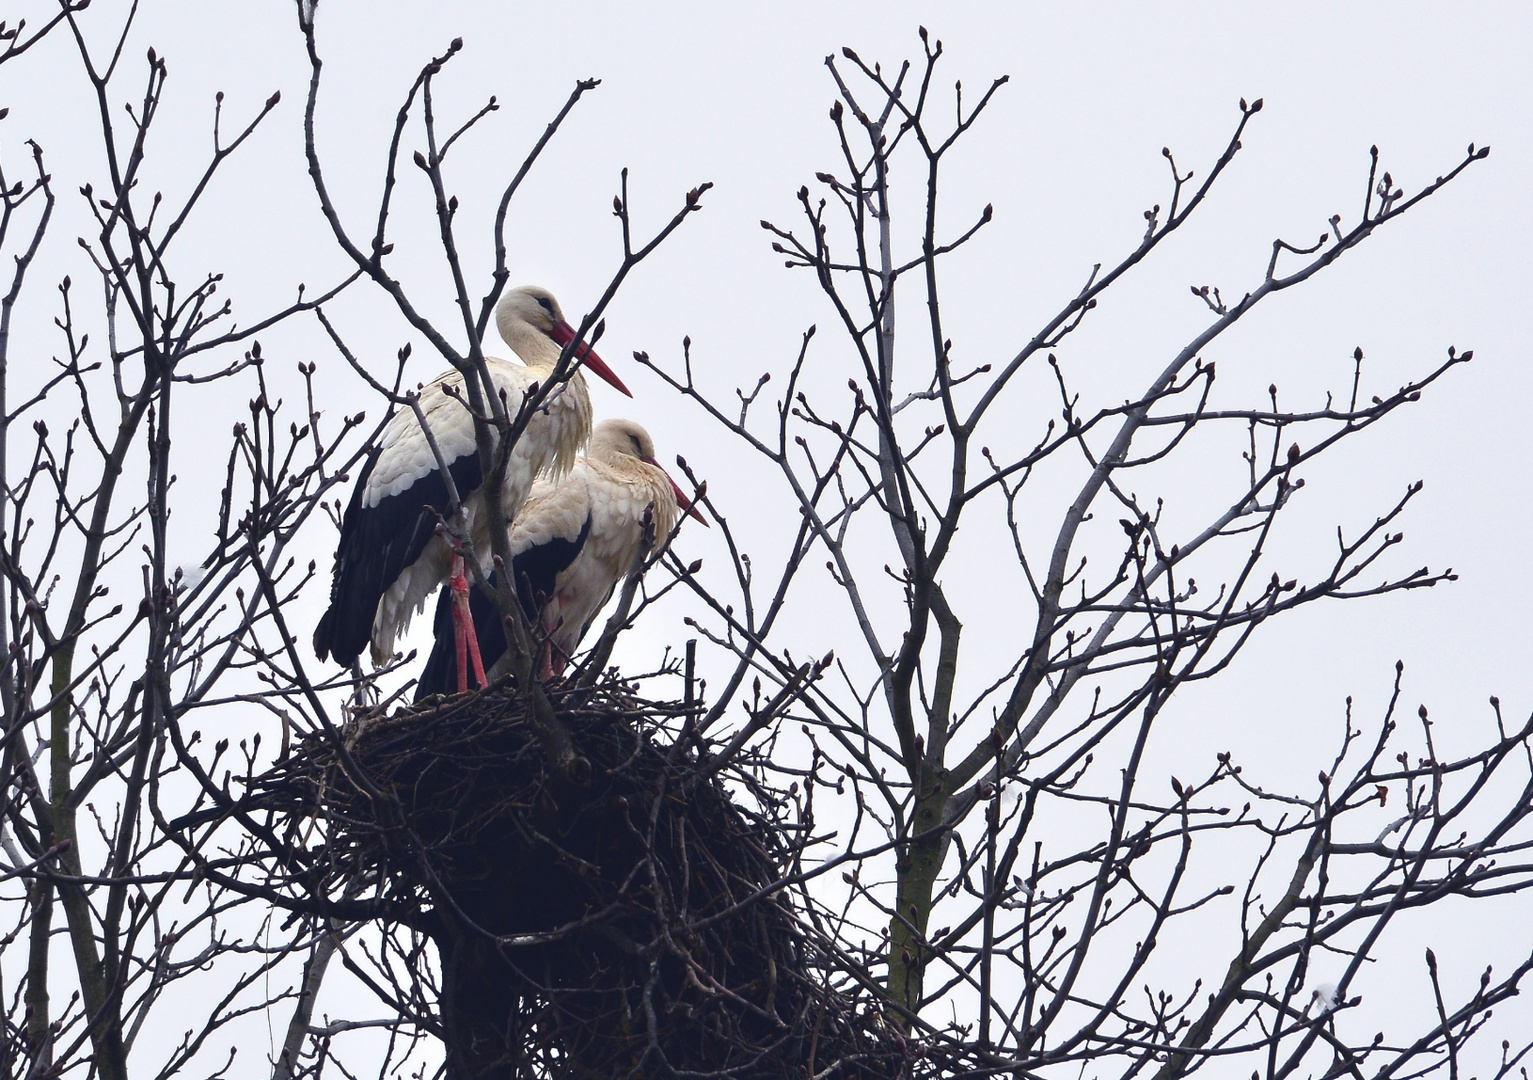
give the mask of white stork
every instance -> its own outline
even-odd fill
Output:
[[[436,588],[452,574],[466,621],[461,559],[438,529],[439,515],[446,515],[450,501],[439,467],[413,410],[400,410],[390,420],[360,474],[342,524],[330,604],[313,634],[316,655],[350,666],[369,640],[374,665],[384,665],[393,654],[395,640]],[[496,308],[499,333],[523,364],[486,356],[490,377],[513,414],[532,385],[547,381],[563,349],[576,336],[555,299],[545,288],[525,286],[507,291]],[[532,417],[511,452],[501,496],[506,518],[514,518],[540,473],[567,475],[591,431],[591,406],[585,381],[578,368]],[[464,506],[467,532],[477,552],[489,558],[488,529],[479,488],[482,478],[472,418],[465,404],[461,373],[451,369],[423,388],[418,401]],[[628,397],[632,394],[589,346],[581,345],[574,354],[588,368]],[[470,646],[477,667],[478,649]]]
[[[546,678],[561,673],[590,624],[628,572],[644,543],[644,513],[651,505],[655,543],[665,544],[674,525],[678,506],[703,524],[708,524],[654,457],[654,444],[648,433],[634,421],[614,419],[596,425],[586,454],[563,479],[544,478],[537,482],[510,530],[509,544],[519,600],[527,617],[544,641],[537,677]],[[416,698],[463,689],[461,658],[449,636],[451,603],[445,593],[436,610],[436,644],[419,681]],[[504,628],[491,599],[475,592],[470,604],[484,663],[491,666],[505,650]]]

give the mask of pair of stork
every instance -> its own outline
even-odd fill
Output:
[[[366,646],[379,667],[391,660],[396,640],[437,587],[447,582],[437,609],[435,646],[419,681],[416,700],[432,693],[467,690],[471,671],[482,688],[485,672],[505,650],[504,628],[493,602],[469,590],[460,548],[442,526],[450,501],[442,463],[463,503],[462,533],[489,576],[491,548],[474,427],[459,373],[455,369],[436,378],[421,391],[418,402],[430,439],[413,409],[396,412],[366,459],[342,522],[330,604],[313,634],[316,654],[350,667]],[[632,564],[645,540],[646,510],[658,544],[669,538],[679,508],[704,521],[655,458],[653,442],[642,427],[630,420],[605,420],[593,430],[589,393],[579,367],[545,400],[511,450],[501,494],[509,534],[514,590],[542,645],[537,674],[542,679],[561,672],[581,637]],[[550,292],[537,286],[508,290],[496,308],[497,329],[522,364],[486,356],[489,377],[512,411],[551,376],[563,349],[577,336]],[[583,366],[631,398],[624,384],[588,345],[580,344],[573,353]]]

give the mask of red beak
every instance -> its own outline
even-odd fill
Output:
[[[708,522],[666,470],[652,457],[646,457],[641,459],[646,463],[660,469],[672,486],[679,507],[705,527],[710,527]]]
[[[582,343],[575,349],[574,356],[593,372],[626,396],[632,397],[631,392],[601,358],[586,343]],[[562,347],[574,340],[577,332],[567,322],[557,321],[549,332],[549,336]]]

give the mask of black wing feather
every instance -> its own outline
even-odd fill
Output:
[[[556,537],[538,545],[530,547],[515,555],[512,562],[519,601],[529,621],[534,621],[543,601],[555,591],[558,574],[572,565],[587,541],[592,525],[592,515],[588,513],[578,534],[574,539]]]
[[[350,666],[369,642],[378,601],[405,568],[417,560],[435,533],[439,518],[432,508],[445,514],[450,500],[439,470],[433,468],[400,493],[382,498],[375,507],[363,507],[361,498],[380,452],[374,448],[357,482],[341,528],[330,605],[315,630],[314,648],[321,661],[328,655],[343,666]],[[483,476],[476,451],[449,462],[448,469],[458,493],[464,498],[479,487]]]

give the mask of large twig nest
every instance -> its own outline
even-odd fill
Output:
[[[790,854],[783,832],[768,815],[744,811],[715,778],[702,778],[695,754],[667,741],[663,729],[682,709],[638,701],[619,681],[590,690],[551,690],[556,712],[591,768],[589,783],[577,784],[553,774],[516,689],[494,690],[432,708],[361,717],[338,740],[318,737],[301,744],[264,786],[325,819],[333,892],[361,879],[371,882],[401,911],[415,914],[440,945],[442,969],[441,1017],[453,1076],[658,1076],[682,1073],[743,1077],[896,1077],[905,1067],[904,1043],[890,1034],[868,992],[848,993],[820,939],[772,885],[782,879]]]

